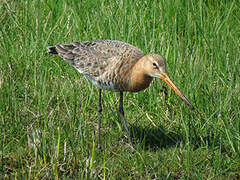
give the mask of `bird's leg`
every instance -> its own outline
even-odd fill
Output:
[[[133,148],[132,143],[129,130],[124,116],[123,103],[123,93],[124,92],[120,91],[120,98],[119,109],[119,113],[122,120],[122,122],[126,131],[127,131],[128,137],[131,145]]]
[[[98,149],[101,149],[100,139],[100,135],[101,121],[101,116],[102,108],[101,97],[102,91],[100,88],[99,93],[99,97],[98,112]]]

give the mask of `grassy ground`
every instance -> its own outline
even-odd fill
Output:
[[[4,0],[0,2],[0,123],[1,129],[0,144],[0,178],[32,179],[69,178],[90,179],[94,178],[107,179],[188,179],[240,179],[240,51],[240,20],[239,1],[217,1],[205,0],[187,1],[173,0],[133,1],[71,0],[47,0],[17,1]],[[60,58],[47,54],[46,47],[57,43],[68,43],[74,41],[96,40],[94,39],[114,39],[125,41],[138,47],[146,53],[157,53],[166,57],[168,74],[197,109],[192,111],[168,88],[168,96],[163,95],[162,90],[164,83],[160,80],[155,80],[147,90],[136,94],[124,93],[124,108],[136,151],[132,153],[123,127],[117,113],[119,93],[104,91],[103,100],[102,151],[96,150],[96,138],[98,90],[88,81]]]

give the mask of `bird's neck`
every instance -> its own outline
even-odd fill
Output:
[[[150,84],[153,79],[151,76],[147,75],[144,68],[143,59],[140,59],[133,67],[132,72],[130,74],[130,80],[129,87],[129,91],[133,92],[137,92],[145,89],[149,87]]]

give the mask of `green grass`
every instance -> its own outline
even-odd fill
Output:
[[[191,1],[169,0],[138,1],[124,0],[120,1],[82,0],[60,1],[48,0],[16,1],[2,0],[0,4],[0,123],[1,129],[0,144],[0,177],[6,179],[19,178],[30,179],[69,179],[73,178],[84,179],[189,179],[240,179],[240,174],[240,38],[240,4],[239,0],[227,1],[195,0]],[[113,39],[125,41],[138,47],[145,53],[157,53],[166,57],[169,76],[195,107],[195,111],[191,111],[168,87],[168,95],[164,97],[161,91],[164,82],[156,79],[147,90],[137,93],[124,93],[124,108],[136,151],[132,153],[128,143],[127,135],[117,114],[119,93],[107,91],[103,91],[103,110],[102,139],[103,151],[98,151],[95,147],[97,143],[96,129],[97,119],[98,89],[59,57],[47,54],[47,46],[57,43],[69,43],[73,41],[83,41],[97,39]]]

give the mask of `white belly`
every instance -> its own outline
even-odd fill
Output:
[[[99,83],[99,81],[97,81],[90,76],[86,74],[84,74],[85,78],[86,76],[88,80],[89,79],[93,84],[94,85],[99,88],[102,89],[106,90],[117,91],[116,87],[114,85],[111,81],[108,81],[103,83]]]
[[[90,75],[83,72],[79,69],[75,68],[88,79],[97,87],[101,89],[114,91],[118,91],[118,89],[116,87],[112,82],[113,81],[101,81],[101,83],[98,82],[100,81],[97,81],[90,76]]]

